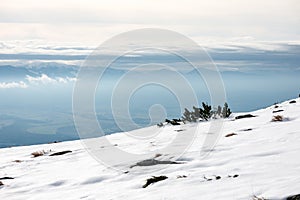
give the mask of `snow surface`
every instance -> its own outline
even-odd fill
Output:
[[[171,142],[177,134],[184,138],[197,131],[196,137],[192,146],[179,158],[174,160],[175,156],[162,153],[156,160],[170,160],[184,163],[180,164],[145,166],[139,166],[131,167],[137,163],[132,161],[118,163],[124,171],[118,171],[98,162],[83,146],[81,141],[77,141],[0,149],[0,177],[13,177],[14,179],[0,181],[5,185],[0,186],[0,200],[17,200],[72,199],[81,199],[85,200],[100,199],[181,199],[253,199],[254,195],[268,199],[284,199],[288,196],[300,193],[300,161],[299,157],[300,151],[300,99],[296,99],[296,103],[290,105],[289,101],[278,104],[279,108],[270,107],[250,113],[258,117],[235,120],[234,117],[243,113],[234,113],[231,118],[225,119],[220,137],[214,149],[205,157],[200,157],[200,149],[211,122],[202,122],[195,124],[188,124],[177,126],[167,126],[160,128],[153,126],[129,132],[135,136],[160,133],[147,139],[140,140],[122,133],[115,134],[105,137],[111,142],[111,146],[101,146],[102,138],[91,139],[99,145],[99,150],[105,152],[112,148],[117,148],[132,153],[142,155],[149,152],[157,152]],[[142,187],[148,178],[162,175],[167,176],[168,179],[150,185],[146,188]],[[71,149],[72,153],[59,156],[49,156],[50,149],[52,153]],[[282,115],[285,119],[280,122],[271,122],[273,115]],[[31,153],[37,151],[46,151],[45,155],[33,158]],[[276,114],[271,112],[280,109],[285,110]],[[228,133],[236,133],[237,135],[225,137]],[[239,175],[233,179],[232,175]],[[217,180],[215,176],[222,177]],[[178,146],[184,144],[179,142]],[[115,160],[120,158],[110,158]],[[184,131],[177,132],[179,129]]]

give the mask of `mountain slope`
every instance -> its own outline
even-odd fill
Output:
[[[161,161],[171,160],[182,164],[164,164],[145,166],[134,161],[117,162],[124,172],[116,171],[99,163],[85,150],[80,141],[76,141],[50,144],[0,149],[1,158],[0,163],[0,177],[13,177],[14,179],[1,180],[4,185],[0,187],[0,199],[190,199],[251,199],[255,196],[270,199],[286,199],[286,197],[300,193],[300,162],[298,158],[300,151],[300,99],[295,99],[296,103],[284,102],[275,106],[250,113],[257,117],[237,119],[233,118],[244,113],[235,113],[230,119],[226,119],[218,142],[210,154],[204,157],[200,157],[199,152],[211,122],[206,122],[176,126],[154,127],[149,127],[129,132],[132,135],[148,135],[159,130],[159,134],[155,137],[139,140],[122,133],[105,136],[111,142],[111,146],[103,146],[104,142],[103,138],[92,139],[99,147],[100,151],[107,152],[111,148],[116,147],[128,152],[142,154],[150,151],[159,150],[169,143],[178,133],[184,138],[197,131],[196,137],[192,146],[178,159],[174,161],[174,155],[168,154],[157,155],[156,160]],[[143,188],[145,181],[153,176],[166,176],[167,178]],[[44,150],[48,154],[33,158],[30,153]],[[58,156],[49,156],[51,153],[69,150],[73,152]],[[272,117],[278,115],[283,116],[283,121],[272,122]],[[175,144],[179,146],[185,144],[179,141]],[[280,110],[284,111],[272,113]],[[145,160],[150,158],[145,156]],[[120,158],[110,158],[115,160]]]

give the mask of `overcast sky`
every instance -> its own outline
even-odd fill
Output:
[[[96,46],[105,40],[116,34],[138,28],[165,28],[180,32],[190,37],[199,43],[203,42],[218,41],[269,41],[274,42],[300,41],[300,2],[296,0],[208,0],[187,0],[183,1],[165,0],[105,0],[24,0],[1,0],[0,9],[0,41],[4,43],[10,41],[20,40],[21,41],[36,40],[46,44],[51,43]]]

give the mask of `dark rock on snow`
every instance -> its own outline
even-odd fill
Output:
[[[237,174],[233,175],[228,175],[229,178],[236,178],[240,176]]]
[[[187,176],[185,175],[179,175],[178,174],[177,179],[182,178],[187,178]]]
[[[277,110],[273,111],[273,113],[276,113],[284,111],[285,110]]]
[[[1,177],[0,180],[4,180],[13,179],[15,178],[9,177]]]
[[[134,165],[133,165],[129,168],[132,168],[136,166],[151,166],[161,164],[181,164],[181,163],[173,161],[162,161],[154,159],[146,159],[148,160],[144,160],[139,162]]]
[[[296,103],[296,100],[293,100],[289,102],[291,104]]]
[[[235,119],[239,119],[248,118],[256,117],[254,115],[250,114],[246,114],[244,115],[236,116]]]
[[[159,177],[154,176],[151,178],[147,179],[147,181],[145,185],[143,185],[143,188],[145,188],[149,186],[149,185],[154,183],[157,182],[164,180],[168,178],[167,176],[157,176]]]
[[[238,134],[234,133],[231,133],[224,136],[226,137],[230,137]]]
[[[157,126],[159,127],[163,127],[163,123],[158,123]]]
[[[274,115],[271,121],[274,122],[283,121],[283,116],[279,115],[275,116]]]
[[[72,151],[68,150],[67,151],[63,151],[51,154],[48,156],[56,156],[63,155],[68,153],[72,153]]]

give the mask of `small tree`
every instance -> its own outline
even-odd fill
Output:
[[[218,116],[221,116],[222,108],[223,107],[219,106],[218,107],[216,112]]]
[[[185,108],[182,119],[185,122],[196,122],[200,119],[207,121],[213,117],[214,118],[219,118],[217,117],[226,118],[230,117],[231,111],[229,108],[227,103],[224,103],[224,107],[218,106],[217,109],[212,110],[212,106],[209,105],[203,102],[202,103],[202,108],[198,108],[194,106],[193,105],[193,110],[192,112]]]
[[[200,117],[200,111],[201,109],[194,106],[193,105],[194,113],[193,114],[195,118],[199,119]]]
[[[213,113],[212,111],[212,107],[207,104],[206,105],[203,101],[202,104],[203,109],[200,108],[200,118],[204,119],[206,121],[211,118]]]
[[[190,116],[190,112],[186,107],[185,110],[183,114],[182,119],[184,121],[191,121]]]
[[[225,102],[224,105],[222,112],[222,117],[224,118],[228,118],[231,114],[232,113],[229,107],[228,106],[227,102]]]
[[[195,107],[195,106],[193,107],[194,111],[193,112],[189,111],[186,107],[185,110],[183,114],[182,120],[185,122],[185,121],[192,122],[197,122],[197,121],[200,117],[200,109]]]

